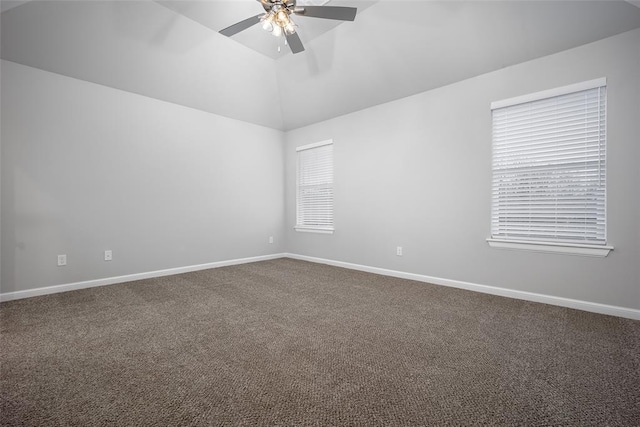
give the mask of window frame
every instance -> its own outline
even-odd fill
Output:
[[[334,219],[333,212],[334,202],[333,185],[334,183],[333,178],[334,173],[333,139],[332,139],[322,141],[297,147],[296,148],[296,221],[294,229],[299,232],[317,233],[324,234],[333,234],[335,230],[334,225]],[[331,160],[331,211],[331,225],[329,226],[309,225],[301,224],[300,211],[301,208],[300,203],[300,152],[320,148],[328,145],[332,145]]]
[[[523,239],[503,237],[493,237],[494,227],[493,221],[494,215],[494,203],[492,195],[491,210],[490,238],[486,239],[489,245],[494,248],[523,250],[550,253],[603,257],[607,256],[614,247],[607,245],[607,221],[606,209],[607,201],[606,167],[605,165],[604,200],[604,242],[600,243],[596,242],[591,243],[573,242],[543,238],[539,239],[531,238]],[[493,111],[499,109],[570,94],[607,86],[606,77],[592,80],[517,97],[491,103],[491,110],[492,116],[491,120],[492,130],[494,124]],[[607,137],[607,118],[606,93],[605,102],[604,156],[606,165]],[[495,139],[492,134],[492,163],[495,158]],[[492,193],[494,189],[493,179],[496,172],[492,164]]]

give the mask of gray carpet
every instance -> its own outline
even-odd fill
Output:
[[[137,425],[543,425],[640,425],[640,322],[465,291],[288,259],[281,259],[1,303],[0,416],[2,425]]]

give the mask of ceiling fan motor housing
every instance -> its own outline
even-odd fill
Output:
[[[277,6],[279,6],[286,9],[288,13],[291,13],[295,7],[296,3],[296,0],[259,0],[266,12],[272,11]]]

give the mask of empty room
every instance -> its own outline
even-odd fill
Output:
[[[579,1],[127,0],[1,0],[0,47],[0,426],[269,426],[273,425],[434,426],[640,426],[640,2],[633,0]]]

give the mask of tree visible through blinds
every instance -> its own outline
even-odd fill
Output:
[[[605,208],[606,85],[585,90],[494,109],[492,113],[493,121],[492,237],[499,239],[528,240],[555,242],[601,244],[606,244]]]
[[[297,223],[296,228],[301,229],[324,230],[329,231],[333,230],[333,145],[330,141],[325,143],[315,144],[299,148],[297,154]]]

